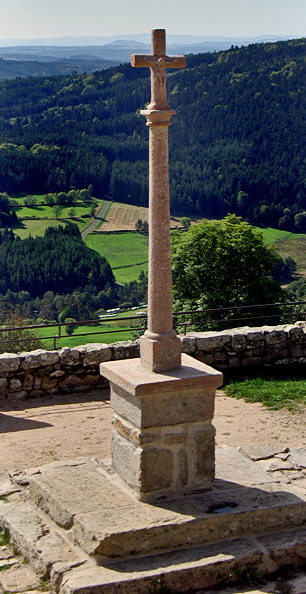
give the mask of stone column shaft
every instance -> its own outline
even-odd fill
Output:
[[[172,300],[171,250],[170,245],[170,211],[169,188],[168,153],[168,129],[171,117],[175,112],[171,110],[153,110],[149,109],[140,112],[146,116],[149,129],[149,268],[148,291],[148,329],[140,341],[140,359],[143,367],[155,372],[168,371],[179,368],[181,364],[181,344],[173,329]]]

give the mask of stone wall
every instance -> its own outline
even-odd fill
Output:
[[[57,351],[38,350],[17,355],[8,353],[0,355],[0,396],[6,398],[32,398],[47,394],[51,395],[85,391],[106,386],[107,380],[99,375],[99,363],[106,361],[139,357],[139,343],[128,341],[109,345],[97,343],[84,345],[70,349],[66,347]],[[267,326],[256,328],[243,327],[219,332],[190,333],[182,338],[182,351],[221,371],[240,366],[255,366],[281,364],[306,364],[306,324],[298,321],[295,325]]]

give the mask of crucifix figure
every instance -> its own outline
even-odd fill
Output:
[[[150,132],[149,145],[149,276],[148,299],[148,328],[140,340],[140,352],[141,366],[153,372],[171,371],[180,367],[181,363],[181,348],[180,341],[173,330],[172,309],[172,287],[170,241],[170,212],[169,189],[168,156],[168,129],[171,118],[176,112],[171,109],[167,101],[166,88],[166,68],[185,68],[186,60],[184,56],[166,56],[165,29],[152,30],[152,55],[133,55],[130,60],[133,67],[149,67],[151,71],[151,101],[146,110],[142,110],[141,114],[146,116]]]

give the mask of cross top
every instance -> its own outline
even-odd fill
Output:
[[[152,31],[152,55],[131,55],[131,65],[134,67],[149,67],[151,70],[151,102],[148,106],[147,110],[169,110],[170,107],[167,101],[166,90],[166,68],[184,68],[186,65],[186,58],[180,55],[174,56],[166,56],[166,50],[165,29],[156,29]]]

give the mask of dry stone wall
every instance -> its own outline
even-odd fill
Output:
[[[7,353],[0,355],[0,398],[34,398],[42,395],[62,394],[87,391],[105,386],[108,381],[99,374],[99,364],[105,361],[139,357],[139,342],[126,341],[109,345],[98,343],[84,345],[70,349],[66,347],[57,351],[38,350],[17,354]],[[254,328],[246,327],[217,332],[190,333],[181,337],[183,352],[221,371],[240,366],[244,367],[281,364],[306,364],[306,323],[298,322],[294,325],[268,326]]]

